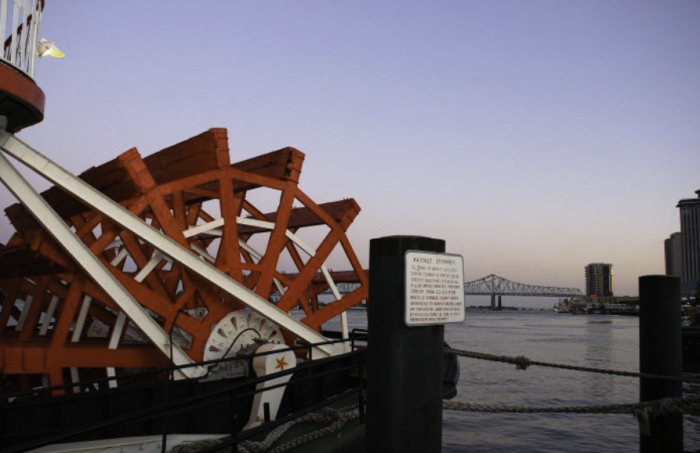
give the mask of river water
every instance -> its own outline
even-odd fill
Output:
[[[551,311],[493,311],[468,309],[465,323],[446,325],[445,338],[452,348],[505,356],[524,356],[532,360],[569,365],[638,372],[638,317],[558,314]],[[545,452],[614,453],[639,451],[639,426],[633,415],[523,414],[443,411],[443,452],[493,453],[498,452],[539,453]],[[514,365],[460,357],[461,374],[455,401],[485,404],[502,404],[527,407],[580,406],[635,403],[639,397],[639,379],[534,366],[519,371]],[[684,451],[700,451],[700,418],[686,416],[684,423]],[[351,325],[356,325],[365,314],[361,311],[349,311]],[[700,394],[700,384],[684,385],[685,393]]]
[[[524,356],[532,360],[570,365],[638,372],[638,317],[557,314],[553,312],[468,310],[465,323],[446,325],[445,339],[453,348],[508,356]],[[527,414],[494,414],[445,411],[443,417],[443,452],[481,452],[510,451],[522,453],[533,452],[603,452],[639,451],[639,430],[637,420],[631,415]],[[519,371],[514,365],[464,358],[460,358],[461,375],[455,400],[485,404],[500,403],[515,406],[535,407],[604,405],[638,402],[639,380],[635,378],[588,373],[535,366]],[[684,451],[700,451],[700,418],[686,416],[684,424]],[[698,385],[686,385],[685,392],[699,393]]]

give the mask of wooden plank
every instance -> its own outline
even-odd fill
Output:
[[[317,206],[324,211],[342,226],[345,230],[349,224],[359,213],[360,209],[358,204],[352,199],[339,200],[339,201],[324,203]],[[309,208],[304,207],[293,209],[288,225],[289,229],[293,230],[304,227],[318,226],[324,224],[323,220]],[[239,225],[239,235],[252,234],[268,230],[259,227]],[[267,221],[275,222],[278,213],[268,213],[264,215]]]
[[[136,149],[131,149],[118,157],[97,167],[92,167],[80,174],[78,177],[114,200],[119,202],[133,198],[139,194],[138,190],[124,168],[122,161],[127,156],[139,153]],[[88,207],[54,186],[41,193],[41,195],[60,216],[65,219],[89,211]],[[6,215],[17,231],[31,230],[40,227],[32,215],[18,202],[5,209]]]
[[[229,167],[230,163],[226,129],[210,129],[210,130],[144,158],[145,163],[157,184],[162,184],[213,169]],[[96,167],[92,167],[80,174],[79,177],[115,201],[122,202],[140,195],[138,185],[127,173],[123,164],[139,156],[138,150],[133,148],[115,158]],[[56,187],[52,187],[40,194],[63,219],[91,210]],[[4,210],[17,231],[22,231],[37,228],[38,224],[22,205],[17,202]]]
[[[214,128],[142,159],[156,184],[164,184],[219,168],[231,167],[253,174],[279,180],[298,182],[305,157],[302,152],[290,147],[257,156],[234,164],[230,164],[227,130],[222,128]],[[141,195],[138,182],[128,176],[123,164],[139,156],[138,150],[132,148],[116,158],[80,173],[79,177],[115,201],[122,202]],[[52,187],[40,194],[63,219],[89,211],[89,208],[56,187]],[[5,209],[6,214],[17,231],[32,230],[39,227],[38,223],[21,204],[15,203]],[[252,190],[260,185],[247,181],[236,181],[233,188],[237,192]],[[213,194],[218,192],[218,180],[200,186]],[[187,202],[202,201],[202,197],[195,197]]]
[[[290,147],[285,148],[255,157],[233,164],[232,167],[246,172],[277,179],[292,181],[298,183],[305,156],[300,150]]]
[[[0,253],[0,279],[16,277],[45,275],[50,274],[62,273],[70,270],[47,257],[33,250],[27,245],[22,245],[4,248]]]
[[[24,128],[42,121],[44,116],[45,94],[33,80],[11,67],[0,63],[0,115],[8,117],[7,131],[15,133]]]
[[[2,369],[3,374],[41,374],[48,373],[50,369],[74,367],[83,368],[108,367],[168,367],[168,358],[158,350],[150,345],[121,345],[117,350],[108,350],[105,345],[93,345],[84,343],[67,346],[63,348],[52,348],[49,342],[21,342],[5,341],[0,347],[0,358],[3,358]]]
[[[268,178],[284,182],[289,181],[298,183],[304,159],[304,153],[290,147],[282,149],[251,158],[231,165],[231,168],[241,171],[247,174],[256,176],[256,178],[234,178],[234,192],[240,193],[260,187],[265,183],[253,181]],[[196,189],[200,192],[191,191],[202,195],[194,197],[192,201],[203,201],[214,196],[219,190],[219,180],[199,184]],[[207,198],[206,194],[213,194]]]
[[[153,178],[157,184],[163,184],[215,169],[228,167],[230,163],[227,133],[226,129],[220,128],[215,128],[148,156],[143,159]]]
[[[362,270],[362,276],[353,270],[337,271],[331,271],[328,272],[335,283],[362,283],[364,279],[368,278],[368,274],[369,270]],[[312,279],[312,284],[319,284],[328,285],[324,275],[319,271]],[[284,276],[293,282],[299,274],[297,273],[285,273]]]

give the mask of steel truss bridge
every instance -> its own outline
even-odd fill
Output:
[[[480,279],[465,283],[465,295],[489,295],[526,296],[549,297],[584,297],[585,295],[577,288],[571,288],[548,286],[541,286],[525,284],[511,281],[494,274],[491,274]]]
[[[480,279],[464,283],[465,295],[487,295],[491,296],[491,309],[501,309],[501,304],[502,296],[521,296],[544,297],[585,297],[585,295],[577,288],[532,285],[511,281],[494,274],[491,274]],[[496,306],[496,296],[498,296],[498,301]]]
[[[491,305],[492,309],[501,309],[501,296],[520,296],[543,297],[564,297],[569,298],[586,296],[577,288],[573,288],[533,285],[516,282],[509,280],[494,274],[491,274],[480,279],[464,283],[464,295],[484,295],[491,296]],[[337,283],[337,288],[341,294],[352,292],[358,285],[357,283],[345,282]],[[496,297],[498,297],[497,307],[496,305]]]

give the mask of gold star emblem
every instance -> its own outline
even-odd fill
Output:
[[[276,359],[277,364],[275,368],[281,370],[279,371],[283,371],[288,364],[286,361],[285,357],[283,357],[279,359]]]

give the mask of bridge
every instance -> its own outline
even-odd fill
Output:
[[[491,295],[491,309],[501,309],[501,304],[502,296],[521,296],[544,297],[585,297],[585,295],[577,288],[532,285],[511,281],[494,274],[491,274],[480,279],[464,283],[465,295]],[[496,296],[498,296],[498,301],[496,305]]]
[[[494,274],[491,274],[480,279],[464,283],[464,295],[486,295],[491,296],[491,309],[501,309],[501,301],[502,296],[520,296],[543,297],[564,297],[568,298],[581,297],[586,297],[578,288],[570,288],[562,287],[533,285],[515,282],[504,278]],[[357,288],[359,284],[349,281],[337,283],[337,288],[340,294],[345,294],[351,292]]]

